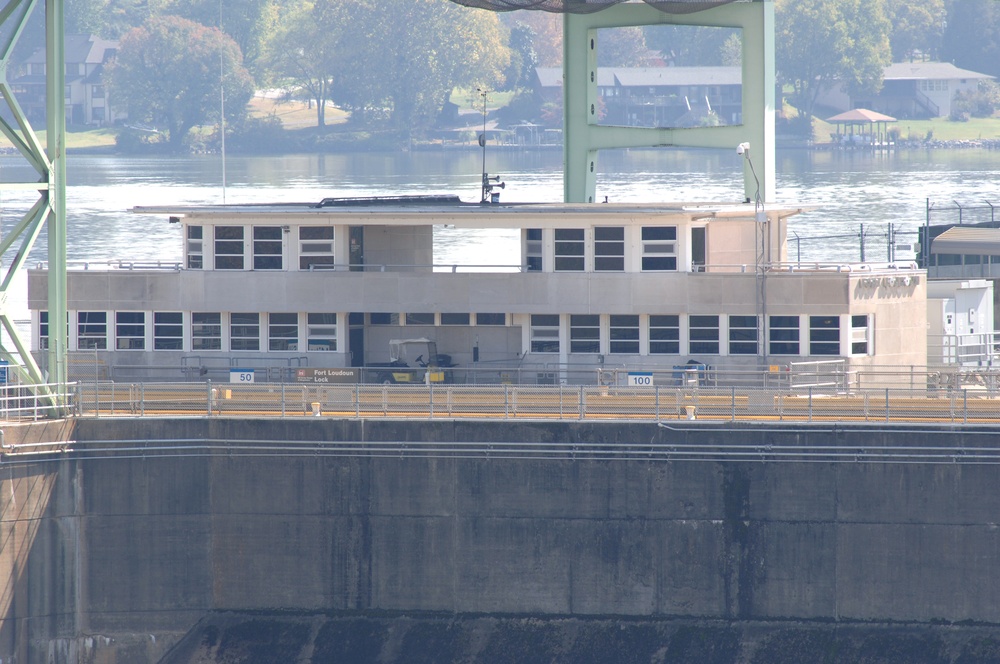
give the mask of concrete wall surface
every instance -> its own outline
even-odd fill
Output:
[[[970,664],[1000,660],[1000,642],[994,629],[980,626],[923,626],[888,624],[829,624],[640,618],[636,619],[551,616],[451,616],[419,614],[394,615],[348,614],[288,616],[221,612],[208,615],[164,658],[162,664],[221,664],[225,662],[379,662],[386,664],[460,662],[504,662],[520,664],[601,664],[624,663],[717,664],[795,664],[822,662],[904,662],[908,664]]]
[[[0,463],[1,571],[7,580],[0,601],[0,662],[155,662],[205,616],[233,610],[274,619],[272,614],[339,615],[529,616],[581,620],[597,629],[612,616],[624,626],[653,619],[661,642],[686,624],[731,626],[742,660],[757,650],[751,625],[807,626],[797,639],[838,638],[845,626],[901,624],[916,628],[972,622],[1000,644],[1000,497],[997,466],[971,463],[977,447],[996,447],[997,433],[988,429],[879,429],[873,426],[752,426],[694,422],[671,428],[629,423],[344,421],[325,419],[149,419],[79,420],[32,436],[75,440],[73,453],[28,457],[6,454]],[[894,447],[955,449],[955,461],[948,464],[784,461],[766,451],[779,443],[804,449]],[[760,461],[668,460],[638,455],[652,444],[703,444],[707,460],[747,443],[761,450]],[[489,442],[578,443],[578,448],[542,459],[490,456]],[[380,444],[439,440],[437,454],[381,451]],[[286,451],[294,440],[324,443],[306,453]],[[249,454],[241,441],[274,441]],[[365,442],[365,449],[349,451],[337,441]],[[942,653],[957,657],[964,647],[948,645]]]

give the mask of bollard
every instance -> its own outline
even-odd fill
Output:
[[[311,402],[312,411],[312,415],[317,417],[321,415],[320,405],[322,405],[318,402]]]

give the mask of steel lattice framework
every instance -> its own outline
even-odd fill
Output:
[[[15,71],[11,61],[14,48],[38,2],[34,0],[8,0],[0,9],[0,96],[7,108],[0,118],[0,130],[36,174],[36,179],[22,182],[0,181],[0,190],[32,190],[38,192],[38,199],[21,218],[11,232],[0,241],[0,256],[6,257],[0,281],[0,322],[6,335],[0,342],[0,358],[8,362],[20,381],[49,396],[54,415],[61,414],[61,401],[44,384],[64,384],[66,379],[66,355],[67,325],[50,325],[48,375],[44,376],[14,323],[9,305],[11,284],[16,274],[21,271],[36,240],[44,228],[47,234],[49,294],[48,316],[50,321],[66,321],[66,224],[65,179],[64,32],[63,0],[44,0],[46,56],[46,143],[44,148],[16,99],[9,75]],[[13,249],[13,258],[6,258]]]
[[[556,13],[567,13],[580,14],[597,12],[631,0],[451,0],[460,5],[497,11],[534,10]],[[667,13],[674,14],[682,14],[701,11],[722,5],[744,0],[717,0],[713,1],[697,0],[642,0],[647,4]]]

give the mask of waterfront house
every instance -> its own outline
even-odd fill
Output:
[[[122,113],[117,113],[110,102],[103,80],[104,68],[117,51],[118,41],[102,39],[93,35],[65,35],[65,93],[66,115],[68,124],[106,126],[123,117]],[[38,49],[24,61],[21,75],[14,78],[11,82],[19,103],[27,116],[34,121],[44,117],[46,94],[45,82],[46,58],[45,49]]]
[[[885,68],[883,76],[883,87],[878,94],[852,94],[842,82],[821,91],[816,101],[817,105],[841,112],[859,108],[864,108],[901,119],[921,119],[950,116],[956,94],[976,91],[980,81],[993,80],[992,76],[959,68],[948,62],[907,62],[892,64]]]

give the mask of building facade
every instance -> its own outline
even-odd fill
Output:
[[[513,370],[527,382],[593,382],[599,369],[669,372],[689,362],[737,372],[833,358],[850,367],[926,364],[926,297],[924,272],[912,265],[797,264],[785,260],[786,223],[798,208],[755,209],[753,205],[465,204],[453,199],[278,205],[136,208],[175,221],[184,244],[184,263],[171,267],[69,270],[69,353],[83,367],[101,366],[100,374],[119,379],[221,377],[233,367],[256,368],[277,379],[297,367],[364,367],[388,361],[393,339],[429,338],[453,365],[456,382],[497,382]],[[505,230],[520,237],[520,256],[508,266],[435,265],[436,228]],[[35,349],[47,348],[46,270],[28,272]]]

